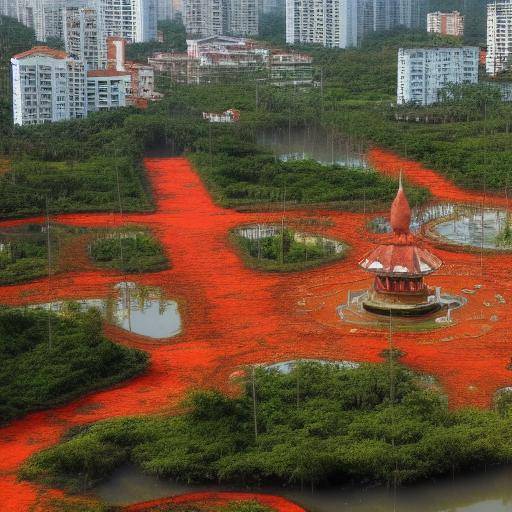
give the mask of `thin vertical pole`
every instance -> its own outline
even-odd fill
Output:
[[[52,310],[51,293],[51,267],[52,263],[51,258],[51,245],[50,226],[50,222],[48,200],[48,195],[45,199],[46,213],[46,220],[47,242],[47,253],[48,275],[48,337],[48,341],[49,349],[52,350],[52,331],[51,314]]]
[[[256,393],[255,372],[255,366],[253,366],[252,369],[252,387],[253,409],[254,430],[255,440],[257,442],[258,434],[257,411]]]

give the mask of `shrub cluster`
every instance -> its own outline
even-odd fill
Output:
[[[213,390],[194,393],[187,402],[188,412],[176,417],[129,418],[105,421],[79,429],[65,442],[35,455],[24,466],[21,473],[24,478],[48,483],[81,486],[106,478],[118,467],[128,461],[137,464],[147,473],[188,482],[262,483],[267,482],[326,484],[344,481],[369,482],[408,482],[454,471],[511,461],[512,455],[512,416],[505,407],[501,413],[468,409],[453,411],[448,408],[446,399],[417,376],[391,360],[388,364],[364,364],[354,370],[316,363],[300,364],[289,375],[258,368],[255,374],[256,404],[254,409],[251,380],[240,397],[231,398]]]
[[[58,315],[43,309],[21,309],[1,307],[0,315],[0,422],[4,422],[33,410],[47,408],[64,402],[92,390],[108,386],[126,379],[144,370],[147,365],[146,353],[114,344],[102,336],[102,323],[99,313],[95,310]]]
[[[142,230],[135,231],[131,230],[119,230],[108,237],[97,238],[92,244],[90,248],[91,258],[100,265],[126,272],[132,273],[153,272],[160,271],[168,268],[168,261],[165,255],[164,250],[159,241],[152,236],[149,232]]]

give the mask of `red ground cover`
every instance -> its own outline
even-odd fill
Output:
[[[506,198],[486,195],[486,196],[479,192],[475,192],[463,190],[455,185],[436,171],[427,168],[418,162],[400,157],[391,151],[375,148],[369,151],[369,160],[373,167],[384,173],[398,176],[401,170],[410,182],[427,188],[431,191],[434,197],[441,200],[469,203],[482,203],[482,200],[486,205],[501,206],[508,206]]]
[[[61,215],[54,220],[76,226],[113,226],[128,222],[147,225],[160,238],[172,262],[172,269],[160,273],[137,276],[121,276],[112,271],[88,269],[53,276],[49,295],[46,279],[0,289],[0,303],[23,304],[57,298],[103,297],[119,279],[136,280],[142,284],[163,286],[169,298],[178,299],[184,323],[183,333],[165,343],[155,343],[112,327],[107,328],[108,335],[117,342],[133,345],[144,344],[151,356],[151,368],[146,374],[109,390],[93,393],[65,406],[29,415],[0,429],[0,494],[3,512],[26,511],[48,491],[16,480],[14,475],[21,463],[31,454],[55,443],[66,430],[75,425],[113,417],[154,412],[173,407],[190,388],[212,386],[227,390],[233,390],[229,376],[245,364],[280,361],[303,357],[363,361],[381,361],[380,353],[389,344],[383,332],[367,330],[337,321],[333,296],[345,297],[348,291],[364,288],[370,282],[356,263],[379,237],[366,233],[366,216],[342,212],[294,212],[286,216],[329,218],[333,226],[323,229],[321,233],[346,240],[352,247],[345,260],[305,272],[281,275],[246,269],[227,238],[228,231],[239,224],[257,221],[266,222],[278,219],[280,214],[239,213],[216,206],[186,159],[147,159],[146,164],[157,201],[156,213],[143,215],[83,214]],[[414,369],[436,375],[447,391],[452,406],[466,405],[489,406],[495,389],[512,384],[512,373],[506,368],[512,356],[512,320],[494,296],[501,293],[508,304],[512,301],[512,286],[509,278],[512,255],[486,255],[482,274],[479,255],[450,252],[431,248],[446,264],[432,282],[458,293],[464,288],[483,285],[471,296],[465,320],[455,326],[427,333],[396,333],[393,343],[406,354],[402,361]],[[372,151],[372,158],[388,170],[402,164],[388,153]],[[452,186],[440,188],[444,199],[462,199],[466,193]],[[307,307],[313,303],[322,307]]]
[[[141,503],[123,508],[125,512],[158,512],[161,506],[166,504],[185,505],[194,505],[204,507],[208,510],[213,507],[239,501],[256,501],[261,504],[271,508],[277,512],[304,512],[304,509],[295,504],[277,496],[248,493],[221,492],[217,493],[209,492],[195,493]]]

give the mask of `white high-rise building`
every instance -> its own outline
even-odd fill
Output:
[[[7,16],[15,18],[17,17],[17,9],[16,0],[0,0],[0,15]]]
[[[291,44],[320,44],[326,47],[333,47],[344,48],[356,46],[358,38],[358,0],[286,0],[286,43]]]
[[[494,76],[510,67],[510,56],[512,52],[512,0],[501,0],[487,4],[487,46],[486,69],[487,73]]]
[[[102,69],[106,68],[107,62],[107,58],[106,37],[101,12],[92,8],[65,7],[62,12],[63,24],[63,37],[66,51],[74,58],[84,61],[89,70]]]
[[[169,20],[173,19],[174,15],[174,8],[172,0],[157,0],[157,20]]]
[[[478,83],[479,47],[439,47],[431,48],[399,49],[398,56],[398,72],[397,105],[411,103],[422,105],[427,105],[438,102],[440,90],[450,84],[473,83]]]
[[[222,35],[226,30],[226,6],[224,0],[183,0],[183,21],[188,35],[196,37],[207,37],[215,35]]]
[[[259,29],[259,25],[258,0],[227,0],[227,31],[234,36],[254,36],[258,35]]]
[[[464,33],[464,17],[457,11],[444,13],[439,11],[437,12],[432,12],[427,14],[427,32],[437,33],[455,36],[462,36]]]
[[[96,0],[96,7],[101,13],[103,19],[106,36],[121,37],[125,39],[129,42],[143,42],[152,41],[157,39],[157,9],[156,0]]]
[[[35,47],[30,50],[16,55],[11,59],[13,83],[13,109],[14,123],[18,125],[38,124],[85,117],[87,113],[85,97],[85,69],[83,63],[69,57],[65,52],[44,47]]]

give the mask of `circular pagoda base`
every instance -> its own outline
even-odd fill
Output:
[[[376,301],[368,298],[362,302],[362,306],[366,311],[384,316],[411,317],[419,317],[438,312],[443,306],[438,302],[414,304],[408,304],[393,302]]]

